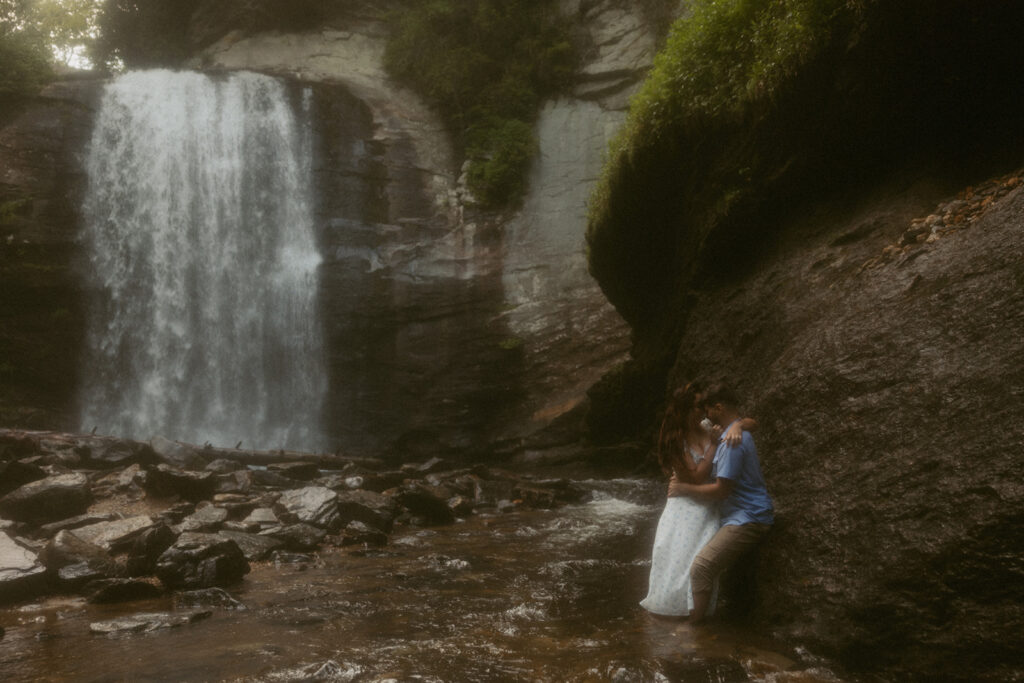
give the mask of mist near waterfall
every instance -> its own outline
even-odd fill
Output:
[[[84,212],[92,306],[81,397],[81,427],[145,440],[155,436],[223,446],[244,442],[246,448],[323,448],[319,419],[326,387],[321,325],[317,313],[319,255],[315,244],[308,97],[292,97],[280,80],[245,72],[218,77],[183,71],[155,70],[124,74],[105,87],[86,162],[88,183]]]

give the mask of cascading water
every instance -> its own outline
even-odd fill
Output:
[[[123,74],[105,89],[87,160],[89,184],[84,208],[86,241],[96,293],[83,380],[83,428],[143,439],[158,436],[231,447],[241,440],[248,448],[322,448],[318,426],[325,386],[322,335],[316,312],[318,254],[314,239],[308,124],[295,116],[285,86],[271,77],[247,72],[212,78],[198,73],[157,70]]]

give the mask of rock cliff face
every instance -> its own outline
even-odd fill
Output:
[[[0,129],[0,421],[9,424],[77,428],[75,394],[78,360],[85,328],[82,291],[79,283],[77,235],[79,205],[85,181],[80,157],[89,136],[97,91],[95,81],[74,81],[50,85],[29,106]]]
[[[416,451],[480,452],[495,440],[511,444],[580,404],[588,386],[626,354],[628,331],[585,270],[583,239],[587,197],[609,139],[621,121],[626,102],[654,55],[654,31],[622,2],[566,3],[563,10],[576,15],[589,53],[574,93],[545,107],[538,123],[540,153],[531,173],[531,190],[520,210],[501,214],[479,212],[460,181],[458,165],[442,123],[414,94],[395,85],[384,72],[385,26],[372,12],[332,19],[329,27],[302,33],[229,34],[195,56],[189,66],[215,71],[247,68],[280,76],[312,92],[316,146],[314,165],[317,185],[322,309],[329,356],[330,390],[323,418],[332,443],[347,452]],[[4,198],[32,197],[31,204],[3,204],[16,214],[3,224],[4,249],[18,248],[2,299],[9,364],[3,366],[5,424],[76,429],[76,367],[85,313],[79,297],[74,263],[82,186],[80,156],[91,125],[91,110],[100,82],[54,85],[33,109],[3,129]],[[60,350],[37,345],[38,318],[55,316],[67,322],[45,326],[46,335],[61,338]],[[35,265],[30,252],[60,277],[31,279]],[[60,288],[60,301],[45,301],[42,289]],[[20,161],[43,150],[46,163]],[[34,353],[40,358],[31,366],[21,361]]]
[[[1024,186],[1018,173],[958,193],[947,183],[898,181],[854,204],[818,206],[801,213],[761,261],[693,293],[673,372],[676,379],[719,373],[737,380],[747,411],[763,421],[757,441],[769,487],[777,505],[778,523],[760,556],[756,619],[858,670],[937,679],[1006,680],[1024,664],[1013,643],[1024,622],[1020,567],[1024,489],[1015,470],[1024,447],[1021,409],[1024,374],[1017,360],[1024,354]]]

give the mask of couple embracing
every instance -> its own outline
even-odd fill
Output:
[[[654,614],[679,617],[688,616],[695,623],[714,611],[719,575],[747,551],[756,546],[768,532],[774,520],[772,502],[767,492],[751,430],[755,428],[754,420],[740,417],[738,399],[731,389],[721,384],[715,384],[702,391],[691,383],[673,393],[658,439],[659,462],[670,479],[668,499],[657,529],[653,552],[648,596],[639,604]]]

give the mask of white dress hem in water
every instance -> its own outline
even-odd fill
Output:
[[[652,613],[667,616],[688,616],[693,608],[693,597],[690,576],[690,570],[694,557],[715,534],[721,525],[717,504],[704,502],[685,497],[668,498],[657,529],[653,550],[648,595],[639,604]],[[718,585],[716,580],[712,593],[707,614],[713,614],[717,598]],[[699,460],[700,455],[694,454],[695,459]]]

